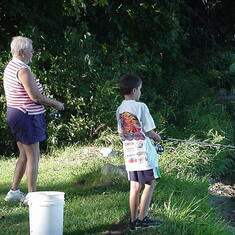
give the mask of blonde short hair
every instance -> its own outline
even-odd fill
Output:
[[[22,50],[31,49],[32,47],[32,40],[26,37],[18,36],[14,37],[13,37],[10,45],[11,49],[11,52],[13,56],[18,56],[20,51]]]

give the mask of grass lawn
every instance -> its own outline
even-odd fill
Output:
[[[109,177],[101,175],[101,168],[106,163],[111,163],[117,165],[123,165],[122,156],[107,158],[101,157],[98,147],[90,147],[72,147],[61,150],[57,150],[50,154],[41,156],[38,180],[38,191],[65,191],[64,221],[64,234],[113,234],[108,231],[119,231],[119,234],[129,234],[127,225],[129,216],[128,197],[129,185],[127,179],[122,179],[115,176]],[[152,217],[164,220],[164,225],[158,228],[146,229],[134,233],[137,234],[186,235],[231,235],[226,224],[217,217],[214,210],[210,204],[210,197],[208,193],[208,189],[209,183],[207,178],[188,174],[181,176],[173,174],[167,167],[167,162],[163,162],[161,172],[163,177],[158,182],[157,186],[154,192],[150,213]],[[28,207],[18,202],[5,202],[4,198],[11,184],[16,158],[6,159],[0,158],[0,214],[6,218],[0,220],[0,234],[3,235],[29,234]],[[168,161],[167,153],[163,153],[160,161]],[[24,179],[22,183],[21,190],[26,192],[26,180]]]

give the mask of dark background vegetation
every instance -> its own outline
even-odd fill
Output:
[[[1,0],[0,5],[0,70],[2,75],[5,66],[11,57],[9,45],[12,37],[18,35],[27,36],[33,40],[35,54],[31,66],[35,75],[39,78],[45,89],[45,93],[65,103],[66,108],[60,119],[55,119],[48,114],[51,110],[47,112],[48,130],[48,139],[43,145],[43,150],[48,151],[53,147],[76,143],[85,144],[105,135],[109,138],[109,134],[116,131],[115,111],[122,99],[118,90],[118,79],[122,73],[132,73],[137,74],[143,78],[143,90],[142,101],[147,103],[154,118],[158,125],[158,130],[163,130],[164,135],[173,137],[188,138],[192,136],[202,140],[206,139],[213,140],[213,135],[217,134],[224,137],[220,143],[227,144],[234,144],[233,125],[233,103],[220,104],[217,98],[220,91],[232,94],[235,87],[235,16],[234,12],[235,4],[234,0],[200,0],[196,1],[172,0],[148,0],[144,1],[70,0],[31,1]],[[5,112],[6,108],[1,75],[0,86],[0,154],[10,154],[15,146],[5,122]]]

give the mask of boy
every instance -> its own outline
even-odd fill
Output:
[[[154,130],[156,127],[147,107],[144,103],[138,102],[141,94],[142,82],[141,78],[134,75],[126,74],[121,77],[119,85],[121,93],[124,97],[122,104],[118,108],[116,112],[118,127],[118,131],[123,140],[123,146],[126,169],[128,174],[128,179],[130,182],[130,189],[129,202],[131,218],[130,219],[130,232],[140,228],[157,226],[161,225],[161,221],[154,221],[147,216],[154,188],[156,183],[156,179],[161,177],[157,167],[157,154],[155,149],[151,142],[150,138],[151,138],[158,142],[162,139]],[[145,185],[141,198],[139,205],[139,194],[143,183]]]

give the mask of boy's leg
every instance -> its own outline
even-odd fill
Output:
[[[156,185],[156,181],[154,180],[152,180],[149,184],[145,183],[145,185],[144,189],[142,193],[140,205],[140,210],[138,218],[139,220],[143,220],[145,216],[147,216],[150,204],[152,197],[153,191]]]
[[[136,220],[137,216],[139,200],[139,195],[142,185],[140,182],[130,181],[130,190],[129,201],[131,217],[131,222],[134,222]]]

